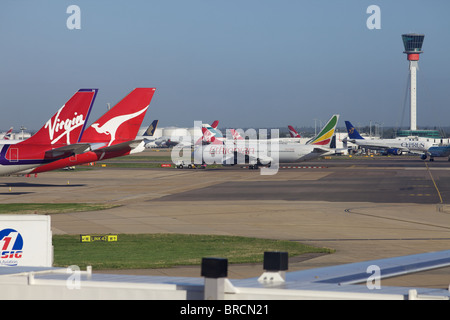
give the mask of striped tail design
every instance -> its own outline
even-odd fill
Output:
[[[307,144],[311,144],[323,146],[328,147],[330,144],[335,133],[335,130],[338,122],[339,116],[340,115],[334,114],[328,122],[322,129],[319,134],[309,141],[308,142]]]

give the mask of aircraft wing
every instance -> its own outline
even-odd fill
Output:
[[[383,285],[382,279],[450,266],[450,250],[433,252],[361,262],[285,273],[285,279],[270,281],[267,276],[277,279],[273,272],[269,275],[263,274],[260,278],[250,278],[232,281],[233,286],[240,292],[244,292],[266,288],[283,296],[284,290],[294,294],[289,297],[306,297],[310,299],[327,297],[333,299],[371,299],[422,299],[450,299],[450,294],[447,288],[396,287]]]
[[[387,143],[383,143],[382,139],[379,139],[382,141],[372,140],[347,139],[347,142],[350,142],[359,146],[360,147],[368,149],[377,150],[381,150],[396,149],[400,150],[404,152],[409,152],[410,150],[409,148],[400,146],[398,145],[391,145]]]
[[[292,272],[288,273],[289,277],[287,280],[299,282],[310,283],[337,284],[337,285],[365,283],[373,274],[373,270],[377,269],[381,279],[445,267],[450,266],[450,250],[426,253],[368,261],[307,270]]]
[[[330,149],[326,148],[315,147],[312,151],[314,153],[318,153],[322,154],[327,153],[331,151]]]
[[[84,153],[84,152],[89,151],[90,147],[90,144],[86,143],[76,143],[52,149],[45,152],[45,159],[58,159],[72,156],[73,155]]]
[[[137,148],[141,148],[142,145],[142,149],[141,151],[144,149],[143,144],[144,146],[144,141],[143,139],[139,139],[137,140],[132,140],[124,142],[109,146],[104,146],[104,144],[91,144],[91,151],[111,152],[115,152],[122,151],[126,148],[133,150]]]

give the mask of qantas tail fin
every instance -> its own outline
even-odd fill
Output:
[[[99,89],[81,89],[70,98],[56,113],[52,118],[48,120],[44,126],[36,133],[29,138],[21,142],[22,145],[29,144],[63,145],[73,144],[79,142],[80,137],[83,132],[98,90]]]
[[[104,143],[108,146],[129,141],[135,139],[155,91],[155,88],[136,88],[88,128],[86,129],[81,138],[81,142],[90,143]]]
[[[307,144],[311,144],[323,146],[328,147],[330,146],[332,139],[335,133],[335,131],[339,117],[340,116],[336,114],[331,117],[331,118],[327,123],[322,129],[319,134],[314,137],[314,138],[307,142]]]
[[[294,138],[301,138],[301,137],[294,128],[290,125],[288,127],[290,134],[291,137]]]
[[[349,121],[345,121],[345,122],[347,129],[348,133],[348,137],[351,139],[364,139],[359,133],[356,129]]]
[[[145,132],[144,135],[145,136],[154,136],[154,134],[158,125],[159,121],[160,120],[154,120]]]

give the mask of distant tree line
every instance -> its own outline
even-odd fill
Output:
[[[376,131],[373,126],[371,131],[369,126],[364,126],[356,128],[362,134],[369,136],[370,134],[373,136],[379,136],[385,139],[392,138],[396,138],[396,132],[400,129],[396,127],[386,127],[378,128]],[[297,132],[303,137],[312,137],[320,131],[320,128],[308,127],[294,127]],[[419,130],[437,130],[442,136],[447,138],[450,137],[450,127],[420,127]],[[279,128],[260,128],[263,129],[267,129],[267,133],[270,138],[270,129],[279,129],[279,137],[290,137],[289,131],[287,127],[281,127]],[[338,132],[346,133],[347,131],[346,127],[339,127],[335,130]],[[226,129],[221,129],[223,134],[226,134]],[[407,130],[410,128],[400,128],[402,130]],[[248,129],[242,129],[245,131]],[[258,129],[255,130],[258,132]]]

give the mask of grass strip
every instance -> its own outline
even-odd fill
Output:
[[[75,203],[11,203],[9,204],[0,204],[0,214],[49,214],[66,213],[73,212],[94,211],[107,209],[112,208],[118,205],[106,204]]]
[[[105,163],[101,162],[103,163],[98,163],[94,166],[92,166],[98,168],[103,166],[101,165],[106,165],[107,168],[161,168],[161,163],[152,163],[138,162],[134,163],[130,162],[130,163],[125,162],[121,163],[117,162]],[[174,164],[173,166],[168,168],[168,169],[173,168],[175,168]],[[81,167],[79,166],[75,168],[77,169],[76,170]],[[170,163],[172,162],[168,162],[166,163]]]
[[[114,162],[131,162],[129,161],[138,162],[152,162],[150,161],[159,162],[171,162],[171,156],[132,156],[128,155],[126,156],[118,157],[110,159],[104,160],[102,160],[103,163]]]
[[[66,267],[70,265],[76,265],[83,269],[90,264],[96,270],[107,269],[135,269],[164,268],[182,265],[200,265],[203,257],[214,257],[227,258],[229,263],[262,263],[264,251],[281,251],[288,252],[290,256],[296,256],[306,253],[332,253],[332,249],[313,247],[296,242],[232,236],[200,235],[168,234],[118,234],[118,242],[101,242],[81,243],[79,235],[53,235],[54,255],[54,265],[58,267]]]

